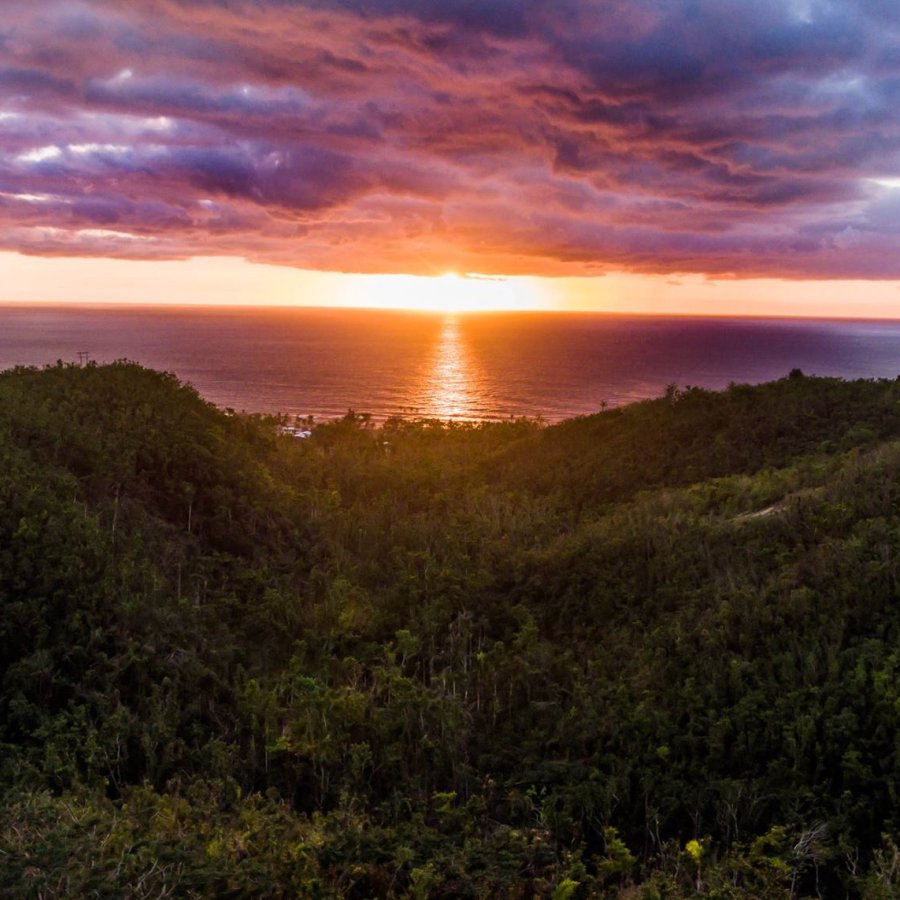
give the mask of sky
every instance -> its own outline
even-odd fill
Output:
[[[893,0],[270,0],[4,0],[0,28],[0,301],[233,303],[587,309],[673,313],[900,316],[900,5]]]

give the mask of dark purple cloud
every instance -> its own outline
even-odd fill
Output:
[[[129,0],[6,0],[0,32],[0,247],[24,252],[158,258],[234,254],[287,265],[354,271],[580,274],[615,269],[750,276],[900,278],[900,7],[887,0],[383,0]]]

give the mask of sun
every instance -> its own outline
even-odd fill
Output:
[[[529,278],[487,276],[474,273],[460,274],[452,270],[438,276],[384,275],[356,276],[350,301],[357,306],[428,311],[450,314],[471,312],[508,311],[533,309],[539,306],[539,292]]]
[[[462,277],[455,272],[449,271],[440,276],[432,277],[427,287],[428,296],[426,298],[427,308],[446,313],[456,313],[491,308],[486,302],[496,299],[478,295],[478,291],[473,289],[472,278]]]
[[[422,292],[418,298],[419,308],[446,313],[456,313],[487,310],[503,308],[508,304],[503,303],[502,291],[485,289],[488,283],[483,283],[469,276],[463,276],[451,271],[439,276],[424,279],[421,284]],[[495,282],[502,286],[506,282]]]

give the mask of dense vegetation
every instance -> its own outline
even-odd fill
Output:
[[[13,370],[0,376],[0,763],[0,893],[4,896],[259,897],[893,897],[900,890],[900,383],[791,377],[759,387],[735,386],[722,393],[672,388],[660,399],[545,428],[525,421],[472,426],[348,417],[316,427],[306,442],[280,436],[273,419],[222,414],[170,376],[124,364]]]

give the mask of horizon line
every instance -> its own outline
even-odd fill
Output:
[[[91,310],[113,309],[124,310],[137,308],[163,310],[224,310],[248,312],[302,311],[396,313],[441,318],[502,316],[529,316],[552,315],[619,318],[666,319],[757,320],[864,322],[900,323],[900,313],[892,316],[864,315],[814,315],[799,313],[786,313],[670,312],[639,310],[616,310],[563,308],[495,309],[471,309],[445,310],[396,306],[361,306],[338,304],[277,303],[273,304],[131,300],[127,301],[97,300],[93,301],[73,300],[16,300],[2,299],[0,309],[30,307]]]

